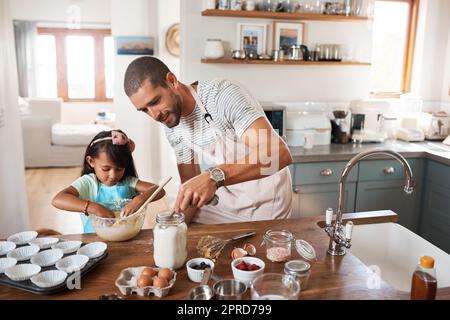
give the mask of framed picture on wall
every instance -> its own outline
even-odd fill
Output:
[[[242,23],[237,24],[237,48],[240,50],[256,50],[258,54],[262,54],[266,52],[267,26],[266,24],[258,24]]]
[[[273,40],[274,50],[277,50],[281,48],[286,52],[290,46],[303,44],[304,40],[304,23],[298,22],[281,22],[275,21],[274,23],[273,32],[274,38]]]
[[[154,37],[132,36],[116,36],[115,39],[115,43],[116,51],[118,55],[154,55],[154,46],[155,44]]]

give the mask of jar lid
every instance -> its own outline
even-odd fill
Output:
[[[182,213],[173,213],[172,215],[172,211],[161,211],[163,212],[159,212],[156,216],[156,221],[157,223],[166,224],[178,224],[184,222],[184,214]]]
[[[296,249],[300,256],[307,260],[315,260],[316,258],[316,253],[314,249],[311,244],[310,245],[307,241],[300,239],[295,242]]]
[[[310,264],[302,260],[293,260],[286,262],[284,268],[284,272],[287,274],[295,275],[299,275],[307,273],[310,270],[311,266]]]
[[[293,240],[293,236],[291,232],[283,229],[284,230],[267,230],[265,234],[264,235],[264,239],[265,241],[281,243],[285,243],[290,242]]]

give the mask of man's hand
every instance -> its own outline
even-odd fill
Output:
[[[217,189],[215,182],[210,179],[210,173],[204,172],[199,175],[194,177],[187,181],[180,187],[178,195],[175,204],[174,208],[176,212],[181,212],[188,209],[190,206],[200,208],[212,199]]]

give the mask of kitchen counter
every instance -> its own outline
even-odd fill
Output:
[[[216,264],[215,273],[222,278],[232,278],[230,253],[234,246],[240,246],[245,242],[254,244],[257,249],[256,256],[266,261],[266,272],[282,272],[284,263],[271,263],[265,257],[265,248],[260,246],[265,231],[269,229],[289,229],[297,239],[304,239],[314,246],[317,254],[317,261],[312,264],[312,271],[307,290],[300,292],[299,299],[409,299],[409,294],[395,290],[383,281],[379,289],[368,289],[366,285],[368,274],[366,266],[358,259],[350,253],[342,257],[332,257],[326,254],[329,238],[319,225],[323,221],[323,217],[308,217],[308,218],[228,224],[206,225],[190,225],[188,233],[188,259],[198,256],[196,249],[196,245],[200,237],[206,235],[212,235],[224,238],[249,231],[257,231],[256,235],[250,238],[226,247]],[[120,293],[115,285],[115,281],[122,269],[132,266],[153,266],[152,234],[152,230],[142,230],[138,236],[131,241],[123,242],[108,242],[108,248],[109,256],[94,269],[81,279],[81,290],[67,290],[59,294],[44,296],[36,295],[0,285],[0,299],[97,299],[101,295],[105,294]],[[392,222],[397,220],[397,215],[391,211],[377,211],[371,212],[350,214],[344,215],[344,220],[350,219],[356,224]],[[187,299],[189,290],[198,285],[188,280],[185,267],[177,271],[177,280],[169,295],[163,299]],[[95,235],[73,235],[61,236],[65,239],[74,239],[86,242],[102,241]],[[450,299],[450,288],[438,289],[438,299]],[[159,299],[154,296],[144,297],[134,295],[124,297],[131,299]],[[299,255],[293,250],[293,259],[298,259]],[[249,289],[244,297],[249,298]]]
[[[441,163],[446,165],[450,165],[450,147],[440,142],[427,141],[421,142],[406,142],[397,140],[395,141],[389,141],[382,143],[371,143],[359,145],[351,143],[347,144],[333,144],[322,146],[316,146],[310,149],[306,149],[302,147],[290,147],[291,152],[294,159],[294,163],[322,162],[327,161],[347,161],[357,154],[375,148],[387,148],[400,153],[406,158],[427,158]],[[391,159],[388,157],[380,155],[381,156],[373,156],[367,159]]]

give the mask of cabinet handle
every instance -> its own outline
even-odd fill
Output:
[[[293,191],[295,194],[299,194],[300,192],[299,188],[295,187],[293,190]]]
[[[390,166],[389,167],[385,167],[383,170],[384,173],[387,174],[394,174],[395,172],[395,171],[394,167]]]
[[[333,175],[333,173],[332,169],[328,168],[326,169],[324,169],[320,171],[320,175],[323,176],[329,176]]]

